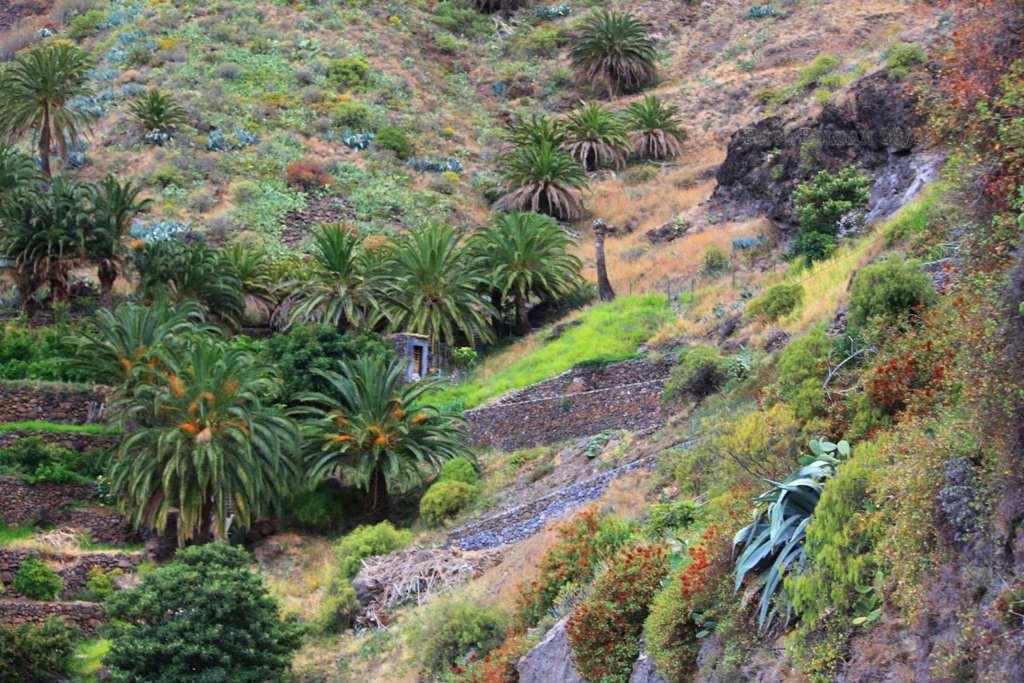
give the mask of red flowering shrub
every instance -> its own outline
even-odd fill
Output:
[[[641,632],[651,603],[669,569],[669,560],[662,545],[641,545],[621,550],[611,561],[607,569],[594,584],[592,594],[578,606],[568,621],[566,630],[577,670],[588,683],[608,683],[628,680],[635,660],[639,653]]]
[[[529,650],[530,644],[524,632],[512,632],[507,635],[504,644],[487,654],[484,659],[465,671],[455,672],[455,679],[461,683],[518,683],[519,678],[516,665],[520,658]]]
[[[286,179],[288,185],[305,191],[310,191],[329,186],[332,180],[323,165],[313,160],[307,159],[290,163],[286,169]]]
[[[589,582],[601,561],[610,556],[625,542],[631,532],[629,525],[613,517],[601,517],[595,508],[589,508],[574,516],[559,528],[559,541],[542,558],[538,575],[534,580],[522,587],[517,602],[516,619],[519,626],[525,628],[535,625],[553,606],[557,597],[564,587],[570,584],[581,584]]]

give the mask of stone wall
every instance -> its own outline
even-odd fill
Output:
[[[664,420],[661,402],[661,393],[671,365],[667,362],[635,360],[599,366],[575,368],[557,377],[503,397],[485,406],[466,412],[471,442],[476,446],[512,450],[596,434],[609,429],[639,430],[659,426]]]
[[[52,422],[82,424],[101,421],[108,390],[101,387],[81,388],[59,385],[16,383],[0,383],[0,423],[30,420],[44,420]]]
[[[11,582],[22,563],[28,557],[36,557],[47,563],[61,578],[64,583],[62,596],[67,597],[73,596],[84,588],[88,578],[89,571],[94,567],[100,567],[105,573],[119,568],[123,573],[130,573],[142,560],[142,553],[136,552],[128,553],[112,552],[66,553],[33,549],[8,549],[0,548],[0,580],[5,585],[5,595],[15,595]]]
[[[0,476],[0,517],[7,525],[16,526],[27,522],[32,523],[42,521],[53,523],[58,523],[64,509],[77,501],[91,498],[95,492],[91,485],[42,483],[34,485],[28,485],[16,477]]]
[[[50,616],[55,615],[62,618],[70,625],[78,628],[87,635],[91,635],[103,621],[103,611],[101,605],[91,602],[74,601],[64,602],[45,602],[20,599],[0,599],[0,626],[14,626],[24,624],[41,624]]]
[[[15,430],[6,432],[0,432],[0,449],[22,438],[39,437],[46,443],[58,445],[68,449],[83,452],[111,449],[119,443],[119,437],[115,435],[60,432],[33,430]]]

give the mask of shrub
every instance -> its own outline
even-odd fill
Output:
[[[73,18],[68,24],[67,29],[68,37],[75,41],[79,41],[95,33],[99,30],[99,26],[105,21],[106,15],[103,11],[97,10],[90,10]]]
[[[655,662],[658,673],[669,681],[688,680],[696,670],[699,637],[708,634],[714,627],[720,606],[726,603],[729,587],[730,550],[728,537],[719,527],[712,525],[702,535],[698,543],[688,549],[689,561],[653,600],[648,617],[644,625],[645,649]]]
[[[794,247],[794,253],[807,255],[809,261],[820,259],[823,252],[830,252],[828,239],[804,237],[805,233],[818,233],[834,237],[838,235],[841,221],[845,216],[866,206],[873,181],[854,166],[849,166],[834,175],[823,169],[809,181],[798,186],[793,193],[794,212],[801,229],[801,234]]]
[[[356,594],[355,590],[349,582],[343,579],[336,579],[330,583],[320,604],[316,619],[316,626],[322,633],[339,633],[350,627],[361,606]]]
[[[542,557],[537,577],[522,587],[517,602],[516,624],[524,628],[534,626],[551,608],[565,587],[571,584],[582,585],[589,581],[602,561],[612,556],[630,537],[632,529],[628,524],[616,518],[608,516],[602,517],[593,507],[579,513],[558,528],[559,541]]]
[[[348,501],[345,492],[333,486],[326,481],[322,481],[314,488],[297,495],[287,509],[289,517],[303,526],[322,533],[336,530],[342,523],[344,519]]]
[[[42,625],[21,624],[15,627],[0,627],[0,683],[40,682],[62,680],[69,665],[74,645],[74,631],[60,618],[51,615]]]
[[[339,88],[346,89],[357,88],[366,84],[370,73],[369,63],[361,57],[346,57],[333,60],[327,66],[326,75],[329,82]]]
[[[21,564],[12,581],[12,587],[16,592],[25,597],[37,600],[54,600],[63,589],[63,582],[57,574],[48,566],[36,557],[27,557]]]
[[[415,650],[422,653],[421,660],[425,670],[436,675],[446,673],[462,661],[470,654],[477,658],[482,657],[502,644],[508,624],[507,616],[490,608],[482,606],[474,601],[458,599],[439,599],[430,604],[419,621],[410,629],[409,640]]]
[[[808,266],[812,263],[828,259],[834,252],[837,246],[837,238],[833,235],[816,232],[800,232],[792,244],[791,256],[802,256]]]
[[[329,117],[333,125],[354,130],[374,130],[373,113],[370,107],[362,102],[350,100],[340,102],[330,109]]]
[[[841,65],[841,61],[837,56],[827,53],[822,53],[815,58],[808,66],[801,71],[799,82],[800,88],[809,88],[814,87],[822,83],[823,79],[834,72]]]
[[[663,400],[669,402],[685,398],[699,400],[716,392],[724,383],[727,377],[726,361],[715,347],[699,346],[687,349],[682,352],[680,361],[672,370],[663,392]]]
[[[602,683],[606,681],[628,681],[640,649],[640,635],[651,603],[669,569],[669,560],[662,545],[640,545],[622,550],[610,561],[607,569],[597,580],[589,597],[580,604],[569,619],[566,628],[568,639],[574,654],[574,663],[582,678],[590,683]]]
[[[400,160],[405,160],[412,156],[414,149],[405,131],[399,127],[387,125],[380,128],[377,132],[374,142],[375,145],[383,149],[391,150]]]
[[[924,63],[926,59],[925,51],[921,45],[914,43],[897,42],[888,49],[885,54],[885,63],[889,76],[896,79],[905,78],[914,67]]]
[[[290,163],[286,169],[286,180],[288,185],[308,192],[330,186],[332,180],[325,167],[317,161],[309,159],[306,159]]]
[[[519,683],[519,673],[516,666],[520,660],[529,650],[533,642],[525,633],[514,631],[507,634],[503,644],[489,653],[480,661],[466,670],[462,674],[455,677],[456,683]]]
[[[690,526],[697,519],[699,507],[692,500],[679,500],[675,501],[655,504],[649,508],[649,515],[644,525],[644,533],[653,539],[663,536],[668,532]]]
[[[804,292],[803,287],[800,283],[787,284],[783,283],[773,286],[748,304],[746,312],[750,317],[769,322],[773,322],[792,313],[796,308],[802,304]]]
[[[446,519],[456,514],[472,501],[476,494],[476,488],[462,481],[443,480],[433,483],[420,500],[420,516],[428,525],[435,526],[440,524]]]
[[[831,347],[831,343],[824,330],[819,327],[792,341],[780,354],[775,385],[775,393],[786,400],[792,407],[797,418],[802,421],[823,415],[825,410],[825,398],[822,386],[825,376],[824,361]]]
[[[882,324],[900,324],[906,322],[910,313],[934,304],[937,298],[931,279],[921,269],[919,261],[893,256],[862,268],[855,276],[852,282],[848,317],[850,325],[855,328],[862,327],[871,321]]]
[[[411,531],[396,529],[389,520],[373,525],[362,525],[345,536],[335,547],[335,554],[338,559],[341,573],[346,579],[350,579],[356,575],[362,566],[362,560],[368,557],[386,554],[403,548],[411,541]]]
[[[260,576],[249,569],[250,558],[244,550],[217,542],[179,549],[174,560],[143,575],[138,587],[117,592],[105,604],[110,621],[111,649],[103,661],[114,680],[141,680],[167,683],[184,680],[251,681],[279,680],[289,670],[293,653],[300,644],[301,627],[292,621],[280,620],[278,605],[269,594]]]
[[[479,475],[475,466],[472,461],[464,457],[458,457],[445,462],[441,469],[439,480],[446,481],[455,481],[462,482],[471,486],[476,486],[479,482]]]
[[[84,590],[78,599],[96,602],[102,602],[114,594],[114,578],[122,574],[121,569],[115,569],[108,572],[104,571],[102,567],[98,566],[94,566],[90,568]]]
[[[704,271],[709,274],[716,274],[728,268],[730,264],[729,254],[723,249],[715,245],[711,245],[704,253],[702,260],[702,267]]]

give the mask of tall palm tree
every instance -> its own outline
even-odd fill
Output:
[[[47,176],[51,175],[50,158],[52,146],[55,142],[63,158],[67,158],[67,142],[77,142],[80,128],[87,123],[87,116],[71,106],[72,99],[91,95],[87,75],[93,64],[92,59],[84,52],[70,43],[56,42],[42,45],[16,57],[0,76],[0,132],[13,140],[32,130],[37,134],[37,144],[43,171]]]
[[[496,202],[495,207],[503,211],[527,211],[547,214],[563,220],[575,220],[582,214],[583,208],[582,190],[587,187],[587,175],[583,168],[568,154],[549,142],[520,147],[504,159],[500,174],[509,191]]]
[[[274,394],[277,382],[272,372],[250,354],[203,335],[177,354],[165,354],[169,366],[156,383],[139,383],[129,395],[115,402],[113,408],[122,424],[134,427],[121,442],[111,466],[111,488],[137,527],[151,527],[162,533],[172,510],[177,510],[177,534],[179,543],[225,537],[230,525],[245,529],[264,514],[276,510],[297,489],[300,479],[298,428],[279,408],[266,404],[263,397]]]
[[[672,105],[664,105],[655,95],[650,95],[642,100],[633,103],[627,107],[625,114],[630,133],[630,138],[638,156],[645,159],[664,159],[678,156],[682,151],[682,144],[686,139],[686,134],[679,119],[679,107]]]
[[[436,387],[436,381],[424,380],[413,383],[404,383],[405,362],[374,355],[358,357],[354,362],[340,366],[340,372],[313,370],[322,377],[327,388],[323,391],[304,394],[299,399],[306,403],[304,430],[311,456],[311,475],[316,478],[341,473],[369,493],[373,510],[379,513],[387,508],[390,496],[422,482],[425,476],[437,472],[445,461],[456,457],[469,455],[464,432],[458,427],[462,419],[457,413],[439,410],[426,402],[424,396]]]
[[[630,14],[604,10],[591,14],[585,21],[569,54],[578,77],[581,81],[605,84],[610,97],[626,92],[632,92],[640,89],[655,79],[657,55],[654,42],[649,35],[649,25]]]
[[[382,300],[382,276],[374,258],[363,249],[362,240],[350,231],[337,225],[325,227],[313,235],[313,266],[309,282],[299,290],[298,303],[292,313],[292,320],[323,322],[341,329],[352,327],[373,328],[380,319]]]
[[[84,260],[86,241],[94,229],[93,217],[89,204],[89,189],[84,185],[62,178],[56,178],[46,190],[20,189],[0,205],[0,252],[14,258],[16,278],[25,312],[31,314],[36,290],[45,282],[49,283],[51,299],[58,302],[66,301],[70,295],[68,277],[70,269]]]
[[[39,173],[32,158],[13,147],[0,143],[0,203],[12,192],[20,187],[35,183],[39,178]]]
[[[583,104],[567,116],[564,126],[566,134],[563,148],[580,164],[589,172],[602,167],[620,167],[625,161],[630,149],[630,142],[625,124],[620,117],[595,102]]]
[[[471,240],[474,252],[481,260],[481,265],[490,275],[492,286],[498,290],[502,300],[511,296],[514,310],[517,334],[526,334],[531,330],[527,314],[527,303],[532,296],[554,298],[572,291],[580,282],[581,261],[566,251],[574,242],[553,218],[533,213],[513,213],[499,216],[491,226],[475,234]]]
[[[139,381],[153,382],[167,367],[166,355],[182,343],[185,336],[195,332],[215,333],[217,329],[204,324],[202,308],[192,300],[173,305],[164,300],[158,300],[150,306],[129,302],[123,303],[113,310],[101,309],[97,312],[93,325],[82,328],[71,340],[75,347],[75,355],[67,361],[71,367],[87,371],[97,382],[118,387],[127,392]]]
[[[86,244],[88,257],[97,264],[97,275],[100,285],[102,299],[105,305],[110,306],[112,289],[117,278],[123,271],[124,239],[134,218],[151,206],[152,200],[139,198],[143,189],[129,181],[121,183],[109,174],[92,192],[92,207],[96,227]]]
[[[396,245],[388,265],[393,279],[389,289],[388,316],[393,329],[428,335],[436,349],[437,341],[453,345],[459,332],[471,343],[492,338],[489,322],[495,312],[490,303],[481,296],[487,285],[486,279],[476,266],[473,258],[450,227],[435,225],[406,234]]]

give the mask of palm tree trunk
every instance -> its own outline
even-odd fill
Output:
[[[528,319],[526,304],[526,299],[522,294],[517,292],[515,296],[516,334],[520,336],[526,336],[531,330],[531,326]]]
[[[615,293],[609,280],[606,266],[604,242],[606,225],[599,219],[594,222],[593,227],[595,238],[596,264],[599,297],[601,301],[612,301],[615,297]]]
[[[69,300],[70,296],[70,288],[68,278],[68,272],[66,267],[62,265],[55,265],[51,270],[49,275],[50,295],[53,302],[65,302]]]
[[[43,118],[41,126],[39,141],[39,152],[41,159],[42,169],[48,178],[52,176],[50,164],[51,138],[50,112],[48,103],[43,103]]]
[[[105,261],[101,261],[98,267],[97,274],[101,290],[101,302],[104,307],[110,308],[112,301],[112,290],[118,274],[117,268],[112,263]]]
[[[390,506],[386,477],[381,467],[377,465],[371,475],[370,482],[371,513],[376,518],[383,518]]]

